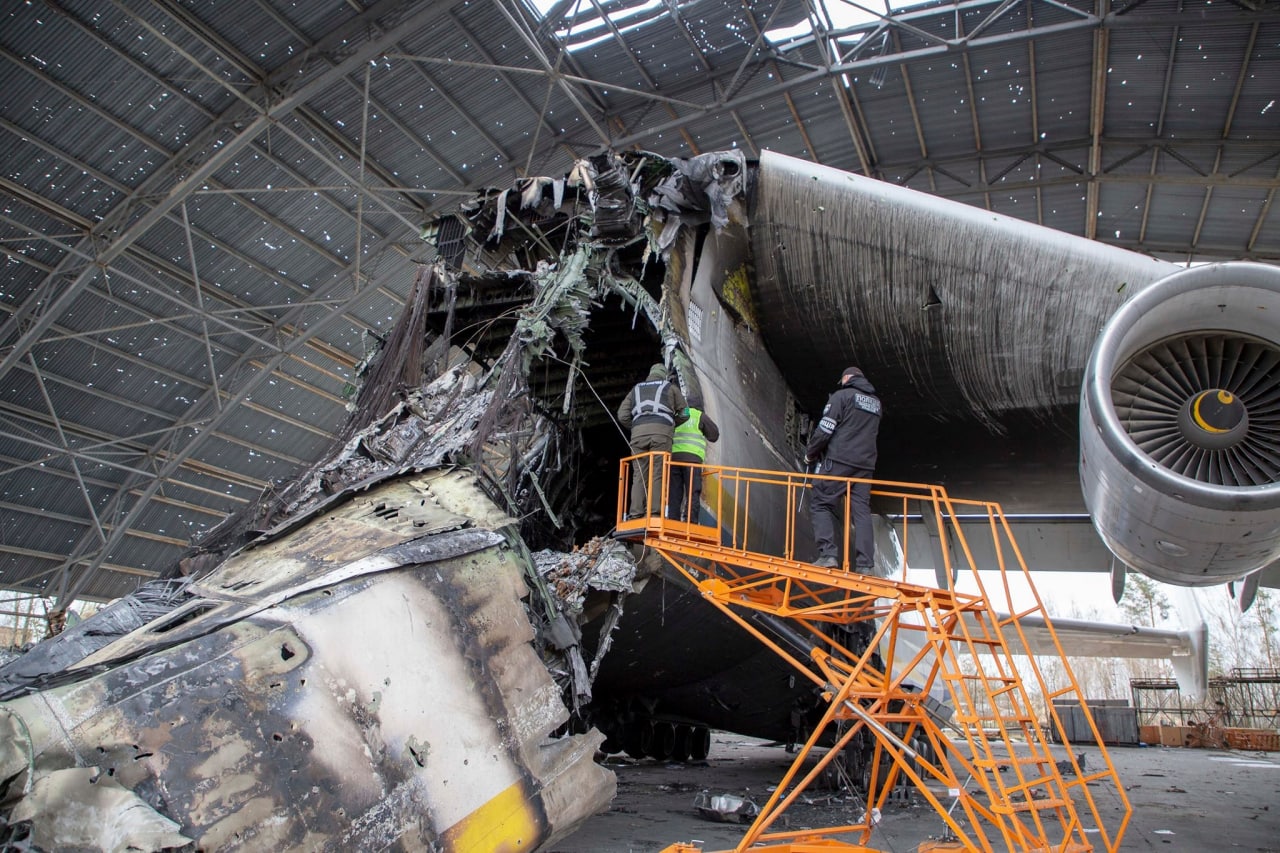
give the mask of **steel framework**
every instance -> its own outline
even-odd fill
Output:
[[[950,838],[967,850],[1117,851],[1132,810],[1060,645],[1054,640],[1068,685],[1051,689],[1033,660],[1024,667],[1050,706],[1041,725],[1013,655],[1028,646],[1018,620],[1027,616],[1047,617],[1005,519],[996,504],[952,500],[941,487],[845,479],[673,462],[663,453],[625,459],[620,468],[616,536],[641,540],[676,568],[709,602],[813,682],[828,704],[793,764],[735,850],[864,850],[895,786],[906,779],[933,808]],[[903,515],[928,516],[954,537],[958,564],[946,567],[976,582],[977,594],[919,586],[899,580],[848,572],[849,490],[855,482],[871,482],[874,495],[903,504]],[[792,831],[774,829],[782,813],[860,735],[874,740],[864,813],[845,826]],[[796,509],[814,480],[830,479],[845,484],[845,566],[827,570],[794,560]],[[666,518],[660,513],[628,518],[632,462],[650,474],[654,494],[668,495],[671,466],[689,466],[689,477],[707,477],[715,524],[705,525]],[[1072,699],[1083,709],[1102,768],[1086,770],[1079,755],[1057,760],[1050,749],[1050,733],[1067,743],[1065,725],[1051,700]],[[977,566],[957,515],[986,515],[998,566]],[[832,628],[874,624],[874,637],[863,650],[837,642]],[[780,514],[787,519],[781,554],[753,551]],[[999,568],[998,599],[1010,616],[999,616],[977,570]],[[956,712],[950,721],[937,712],[930,699],[945,694]],[[1028,590],[1035,604],[1014,605],[1014,586]],[[695,853],[700,847],[683,843],[667,848],[668,853]],[[1119,808],[1099,804],[1101,790],[1116,798]],[[831,748],[820,750],[825,737],[835,740]],[[902,539],[913,535],[903,521]],[[914,535],[927,535],[922,522]]]

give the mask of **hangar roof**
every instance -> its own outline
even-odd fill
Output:
[[[344,3],[272,0],[46,0],[6,6],[0,24],[0,242],[6,269],[0,294],[0,586],[68,598],[112,599],[170,565],[188,541],[319,455],[344,417],[356,367],[398,313],[418,265],[432,257],[423,225],[482,186],[566,171],[573,159],[609,147],[637,146],[675,157],[739,146],[751,156],[770,148],[1137,250],[1177,258],[1280,258],[1280,225],[1273,204],[1280,181],[1280,11],[1260,0],[964,0],[886,7],[835,0],[348,0]]]

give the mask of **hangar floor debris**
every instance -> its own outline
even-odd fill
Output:
[[[1254,853],[1280,853],[1280,753],[1180,749],[1117,747],[1108,750],[1135,808],[1121,850],[1178,853],[1236,850]],[[552,853],[651,853],[677,841],[698,840],[705,850],[730,850],[743,835],[746,825],[708,820],[693,808],[699,792],[734,794],[762,802],[794,758],[781,747],[723,732],[715,732],[709,760],[702,764],[683,765],[612,758],[607,764],[617,775],[619,792],[608,810],[589,819],[577,832],[551,847]],[[916,845],[937,833],[940,825],[923,806],[897,806],[886,813],[869,846],[888,851],[915,851]],[[845,818],[856,802],[833,793],[828,798],[817,792],[788,812],[791,827],[820,826]]]

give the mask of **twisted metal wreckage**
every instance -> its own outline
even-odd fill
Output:
[[[210,533],[164,576],[0,669],[0,757],[6,842],[12,848],[166,849],[194,842],[202,849],[249,847],[368,849],[392,845],[439,850],[533,850],[562,837],[613,799],[614,775],[592,761],[605,736],[580,722],[626,600],[647,576],[623,546],[600,537],[612,523],[617,461],[627,446],[608,413],[649,364],[662,357],[690,384],[682,309],[668,295],[685,271],[662,260],[688,224],[724,226],[742,194],[746,162],[736,153],[673,161],[647,154],[604,155],[580,162],[566,179],[525,179],[509,190],[487,191],[438,226],[439,259],[421,270],[403,314],[365,374],[350,417],[326,458]],[[602,335],[612,343],[595,359],[591,343]],[[595,620],[588,644],[580,627]]]

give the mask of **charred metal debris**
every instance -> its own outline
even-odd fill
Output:
[[[8,746],[0,751],[0,828],[13,844],[134,843],[134,832],[153,833],[137,847],[309,844],[307,832],[338,846],[389,842],[406,830],[432,850],[475,828],[477,811],[418,778],[472,772],[439,762],[442,742],[392,721],[423,701],[397,669],[396,629],[417,639],[420,623],[447,626],[435,640],[460,652],[460,701],[479,701],[497,728],[476,736],[502,756],[536,839],[557,839],[612,798],[612,776],[590,762],[603,737],[568,719],[591,699],[591,684],[637,574],[633,557],[607,538],[616,499],[616,463],[628,446],[612,415],[625,391],[658,359],[668,364],[688,391],[695,381],[671,306],[676,297],[664,260],[681,227],[728,222],[730,202],[743,193],[747,170],[740,154],[675,161],[644,153],[605,154],[582,161],[565,178],[524,179],[509,189],[484,191],[437,227],[439,257],[421,268],[401,317],[360,379],[347,422],[322,460],[210,532],[162,577],[0,670],[0,725]],[[94,805],[106,822],[125,808],[141,816],[111,838],[73,839],[57,835],[56,814],[96,790]],[[371,673],[328,640],[323,626],[369,634],[375,621],[393,659],[377,688],[353,686]],[[339,730],[366,746],[347,762],[368,784],[343,785],[325,775],[318,739]],[[547,672],[493,667],[530,647]],[[591,661],[582,654],[580,624],[602,620]],[[493,613],[523,610],[524,629]],[[328,730],[307,725],[306,714],[323,713]],[[270,759],[256,742],[271,727]],[[517,586],[492,583],[513,571]],[[593,791],[591,797],[567,796],[562,789]],[[407,644],[405,666],[421,666]],[[399,599],[423,602],[397,613]],[[216,755],[192,765],[182,755]],[[564,747],[545,751],[553,735]]]

